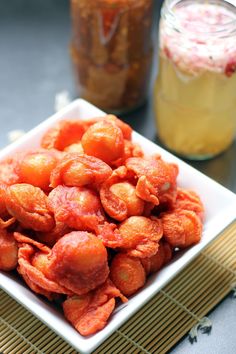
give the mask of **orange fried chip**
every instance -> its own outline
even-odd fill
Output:
[[[135,257],[143,258],[150,257],[156,253],[158,249],[159,245],[159,241],[163,234],[162,224],[160,220],[156,218],[152,218],[152,219],[141,216],[131,216],[119,225],[119,232],[123,240],[123,244],[121,250],[125,252],[129,255]]]
[[[6,185],[2,184],[0,184],[0,217],[3,218],[4,218],[4,217],[9,215],[7,211],[5,201],[6,189],[7,189]]]
[[[129,296],[135,293],[139,289],[144,286],[146,279],[144,268],[140,260],[136,258],[131,257],[126,254],[119,253],[113,258],[110,269],[110,276],[115,285],[124,295]]]
[[[3,229],[0,228],[0,270],[9,271],[15,269],[17,265],[18,253],[18,249],[17,244],[12,234]]]
[[[109,271],[107,260],[107,252],[101,241],[96,236],[91,233],[75,231],[61,237],[53,247],[50,258],[49,273],[51,279],[62,285],[79,295],[84,294],[94,289],[106,281]]]
[[[136,192],[139,197],[148,202],[154,203],[155,205],[159,205],[159,197],[170,189],[176,186],[176,180],[178,173],[178,169],[177,165],[169,163],[163,161],[159,155],[155,155],[143,158],[139,157],[128,158],[125,164],[128,170],[133,172],[139,179],[136,188]]]
[[[131,127],[126,123],[115,116],[111,114],[108,115],[103,118],[107,121],[113,122],[116,125],[121,129],[124,139],[129,140],[131,140],[132,135],[132,131],[133,131]]]
[[[185,248],[197,243],[200,241],[202,233],[202,224],[200,219],[195,212],[187,210],[178,210],[173,212],[163,213],[161,217],[163,228],[163,236],[166,240],[172,247]]]
[[[127,217],[137,215],[142,215],[142,214],[144,210],[144,201],[137,196],[135,186],[128,182],[119,182],[121,183],[116,183],[111,186],[110,189],[112,193],[125,202],[127,209]]]
[[[115,298],[120,297],[122,301],[127,301],[127,300],[114,285],[109,279],[105,283],[95,290],[87,294],[78,296],[78,294],[68,298],[63,304],[63,308],[65,316],[70,323],[74,326],[79,333],[85,336],[93,334],[99,331],[104,328],[115,306]]]
[[[194,211],[203,221],[204,213],[204,208],[200,198],[195,191],[187,190],[181,188],[177,188],[177,195],[176,200],[173,207],[176,210],[187,210]]]
[[[120,128],[116,125],[114,123],[103,120],[90,126],[83,136],[81,141],[85,153],[92,156],[96,157],[102,160],[108,164],[110,164],[114,161],[123,156],[124,152],[124,140],[122,132]]]
[[[46,149],[55,149],[63,151],[66,147],[72,144],[77,143],[80,141],[85,131],[86,126],[84,122],[79,120],[62,120],[53,127],[48,130],[43,137],[41,142],[41,146]]]
[[[167,264],[172,259],[173,255],[173,250],[169,243],[164,240],[163,239],[163,244],[165,257],[164,264]]]
[[[50,180],[50,176],[52,171],[55,167],[57,163],[57,155],[52,152],[47,150],[43,151],[41,148],[41,151],[30,152],[26,154],[19,164],[19,172],[20,182],[27,183],[40,188],[47,191],[49,188]]]
[[[54,293],[65,294],[71,294],[71,292],[62,286],[48,278],[44,273],[48,273],[48,268],[49,262],[48,258],[51,252],[49,248],[44,245],[37,242],[25,236],[15,232],[14,235],[19,247],[18,256],[18,266],[17,270],[22,276],[30,288],[37,293],[46,296],[50,300],[52,299]],[[35,257],[41,257],[41,261],[37,260],[33,261]]]
[[[111,187],[113,184],[117,183],[121,180],[126,177],[127,173],[127,169],[123,166],[120,167],[113,171],[112,175],[103,184],[100,190],[100,197],[102,205],[107,214],[111,217],[119,221],[125,220],[127,217],[128,213],[128,209],[126,204],[125,201],[120,198],[114,193],[112,192]]]
[[[172,257],[172,250],[170,246],[166,241],[162,240],[161,240],[159,244],[159,247],[157,253],[151,257],[147,258],[140,259],[143,266],[145,270],[147,275],[151,273],[154,273],[161,269],[164,265],[170,261]]]
[[[0,162],[0,184],[10,185],[21,182],[20,181],[20,180],[18,172],[18,167],[19,157],[17,156],[15,157],[11,157],[4,160]]]
[[[76,153],[83,154],[84,152],[81,142],[79,143],[75,143],[68,146],[64,149],[64,152],[71,153]]]
[[[114,124],[121,129],[124,139],[129,140],[131,140],[132,134],[132,129],[129,125],[118,118],[115,115],[109,114],[103,117],[96,117],[92,119],[86,120],[85,122],[88,128],[89,127],[95,124],[95,123],[103,121],[107,121],[112,123]]]
[[[104,223],[98,226],[96,233],[97,237],[102,241],[105,247],[114,248],[118,248],[122,247],[123,243],[123,238],[120,234],[116,224],[111,223],[107,222],[104,222]]]
[[[36,237],[38,241],[45,244],[49,246],[53,246],[60,238],[71,231],[72,231],[67,225],[62,222],[59,222],[57,221],[55,226],[51,231],[47,232],[38,232],[36,233]]]
[[[63,222],[71,228],[73,228],[77,230],[92,231],[97,229],[98,224],[104,220],[103,212],[99,197],[98,196],[95,191],[85,187],[74,187],[60,186],[60,185],[51,191],[48,197],[50,210],[54,212],[55,218],[57,222]]]
[[[5,198],[6,207],[9,213],[14,217],[26,228],[32,229],[36,231],[43,231],[47,232],[53,229],[55,225],[54,219],[51,212],[49,211],[47,197],[41,189],[33,186],[29,184],[25,184],[15,184],[7,188],[7,192]]]
[[[84,186],[88,185],[97,186],[101,185],[111,174],[112,170],[106,163],[99,159],[85,154],[69,153],[64,156],[53,171],[51,175],[51,187],[55,188],[57,186],[61,184],[68,186]]]
[[[157,272],[157,271],[161,269],[164,264],[165,260],[165,250],[163,245],[163,241],[161,240],[159,244],[159,247],[157,253],[151,257],[141,259],[141,262],[144,268],[147,275],[151,273]]]

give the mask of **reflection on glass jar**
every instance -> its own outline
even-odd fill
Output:
[[[170,149],[185,157],[192,159],[202,159],[209,158],[225,150],[232,142],[234,138],[236,121],[236,6],[225,1],[209,0],[167,0],[163,7],[160,25],[159,74],[155,85],[154,96],[157,126],[159,135],[163,143]]]
[[[71,0],[71,7],[73,34],[73,38],[71,46],[71,54],[74,65],[75,73],[79,95],[84,98],[103,109],[113,111],[125,111],[133,109],[145,102],[149,89],[153,56],[153,0]]]

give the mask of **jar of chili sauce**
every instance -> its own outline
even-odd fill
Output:
[[[79,96],[89,101],[99,107],[105,110],[119,113],[132,110],[143,104],[149,92],[154,49],[153,44],[154,14],[153,7],[154,0],[71,0],[71,11],[73,36],[71,46],[71,53]]]

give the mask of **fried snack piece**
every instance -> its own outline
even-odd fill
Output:
[[[72,231],[67,225],[62,222],[59,222],[57,221],[55,226],[51,231],[47,232],[38,232],[36,233],[36,237],[38,241],[51,247],[52,246],[63,236],[68,233]]]
[[[0,270],[9,271],[15,269],[17,265],[18,253],[18,249],[17,244],[12,234],[3,229],[0,228]]]
[[[119,198],[125,202],[127,209],[127,214],[128,218],[129,216],[138,215],[136,216],[142,215],[144,208],[144,201],[137,196],[135,186],[128,182],[121,182],[119,183],[113,184],[110,188],[111,192],[117,196]]]
[[[159,244],[159,247],[157,253],[151,257],[147,258],[140,259],[143,266],[147,275],[151,273],[154,273],[161,269],[164,265],[170,261],[172,257],[172,250],[169,244],[165,241],[161,240]]]
[[[133,131],[131,127],[126,123],[115,116],[115,115],[110,114],[106,116],[105,115],[105,120],[108,121],[112,122],[120,128],[122,132],[124,139],[129,140],[131,140],[132,136],[132,131]]]
[[[91,233],[79,231],[75,231],[63,236],[53,247],[50,257],[50,262],[48,275],[49,275],[51,279],[66,287],[76,294],[79,295],[85,294],[94,289],[106,281],[109,271],[107,260],[107,252],[101,241],[93,234]]]
[[[99,223],[104,221],[104,217],[103,212],[100,200],[95,191],[85,187],[74,187],[58,186],[50,192],[48,197],[49,205],[50,210],[54,213],[55,218],[57,222],[62,222],[69,226],[70,228],[78,230],[91,231],[96,230]]]
[[[131,142],[133,141],[127,140],[125,138],[124,143],[124,152],[123,156],[118,159],[117,160],[112,162],[112,166],[117,167],[124,165],[126,160],[129,158],[134,157],[143,157],[144,154],[141,147],[136,143]]]
[[[79,143],[75,143],[68,146],[64,149],[64,152],[72,153],[76,153],[83,154],[84,152],[81,142]]]
[[[178,187],[177,192],[176,200],[174,204],[173,209],[178,210],[188,210],[193,211],[199,216],[202,221],[204,217],[204,207],[199,196],[198,196],[196,192],[190,190],[186,190]]]
[[[119,227],[119,232],[123,240],[123,244],[121,248],[122,251],[127,253],[130,256],[142,258],[150,257],[154,255],[157,251],[159,246],[159,241],[163,234],[162,224],[160,219],[154,218],[148,218],[141,216],[131,216],[121,223]]]
[[[52,171],[55,167],[58,160],[56,156],[53,152],[47,150],[45,151],[38,151],[27,153],[24,157],[19,164],[19,172],[20,182],[27,183],[40,188],[46,191],[49,191],[50,177]]]
[[[0,217],[3,218],[8,217],[9,215],[9,214],[6,208],[5,199],[6,194],[7,186],[3,184],[0,184]]]
[[[114,193],[112,192],[111,188],[113,184],[118,183],[127,176],[127,170],[124,166],[120,166],[120,167],[113,171],[112,175],[106,181],[102,186],[100,190],[100,197],[102,205],[108,215],[113,218],[119,221],[122,221],[126,219],[128,214],[128,209],[126,203]]]
[[[18,174],[18,164],[21,155],[17,156],[8,158],[0,162],[0,184],[9,185],[10,185],[21,182]]]
[[[83,136],[81,141],[85,153],[98,158],[109,164],[123,156],[124,152],[124,140],[123,135],[121,129],[117,125],[113,123],[108,121],[103,120],[90,126]]]
[[[104,328],[115,306],[115,298],[119,297],[124,302],[128,301],[121,293],[113,284],[110,279],[106,279],[108,280],[102,285],[95,290],[88,293],[80,296],[76,295],[69,297],[63,304],[64,314],[68,321],[72,323],[75,328],[80,334],[85,336],[93,334]]]
[[[171,212],[161,214],[161,219],[163,226],[163,236],[168,243],[173,247],[177,247],[181,249],[188,247],[199,242],[201,238],[202,232],[202,224],[200,219],[196,213],[192,211],[186,210],[179,210]]]
[[[50,248],[19,233],[15,232],[14,235],[19,247],[18,256],[18,263],[19,265],[17,269],[19,273],[23,278],[29,287],[35,292],[42,295],[46,296],[50,301],[55,297],[55,293],[72,295],[70,291],[47,277],[49,262],[48,258],[51,252]]]
[[[172,185],[166,192],[162,193],[159,195],[159,199],[160,207],[161,207],[166,210],[168,210],[173,209],[176,201],[177,195],[177,190],[176,185]]]
[[[146,276],[145,271],[140,259],[131,257],[126,254],[118,253],[113,259],[110,268],[110,275],[111,279],[115,285],[124,295],[129,296],[135,293],[139,289],[144,286],[146,280]]]
[[[121,129],[124,139],[129,140],[131,140],[132,136],[132,128],[126,123],[115,116],[115,115],[109,114],[107,116],[94,118],[86,121],[84,122],[88,125],[86,126],[89,127],[94,124],[98,122],[105,121],[111,122]]]
[[[80,142],[81,139],[85,131],[86,127],[85,123],[80,120],[63,120],[58,122],[55,126],[49,129],[43,137],[41,142],[41,146],[46,149],[56,149],[62,151],[68,146],[72,144]]]
[[[138,181],[136,187],[136,193],[139,197],[148,202],[158,205],[160,196],[162,195],[172,188],[176,188],[176,180],[178,173],[178,166],[175,164],[164,162],[159,155],[155,155],[143,158],[139,157],[128,158],[125,164],[128,170],[133,172],[138,178]]]
[[[0,219],[0,228],[3,229],[7,228],[13,224],[15,223],[16,219],[13,217],[9,218],[9,219],[5,221],[1,218]]]
[[[14,217],[21,223],[23,227],[39,231],[47,232],[53,229],[55,225],[55,222],[51,212],[49,211],[48,206],[48,202],[46,194],[39,188],[31,185],[21,183],[23,184],[15,184],[7,188],[7,192],[5,198],[6,207],[10,215]]]
[[[124,243],[123,238],[120,233],[118,229],[116,224],[108,222],[104,222],[103,224],[99,225],[98,226],[96,232],[97,237],[102,241],[104,246],[106,247],[113,248],[118,248],[122,247]]]
[[[63,184],[67,186],[82,186],[91,185],[97,187],[103,183],[112,173],[112,169],[106,163],[99,159],[85,154],[71,153],[67,153],[64,157],[57,165],[55,169],[52,171],[51,178],[51,187],[55,188],[57,186]]]
[[[165,256],[164,265],[168,263],[169,263],[173,256],[173,249],[170,245],[169,243],[164,240],[163,239],[163,244]]]

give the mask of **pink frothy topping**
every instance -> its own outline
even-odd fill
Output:
[[[162,19],[160,27],[160,46],[162,54],[172,60],[177,67],[184,72],[196,75],[204,70],[214,71],[225,74],[230,77],[236,70],[236,8],[232,4],[232,8],[205,2],[206,3],[188,3],[181,6],[176,5],[172,10],[174,15],[172,19],[168,18]]]

